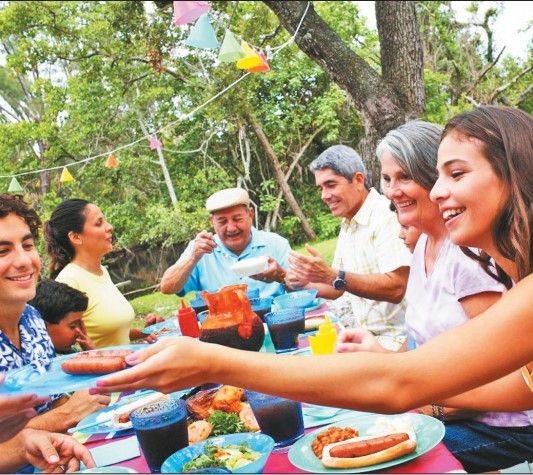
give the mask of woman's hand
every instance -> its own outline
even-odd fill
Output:
[[[213,345],[206,344],[189,337],[170,337],[127,356],[125,361],[133,367],[111,375],[97,382],[97,387],[91,389],[89,393],[108,393],[116,391],[128,391],[143,388],[148,388],[167,393],[206,382],[205,362],[209,361],[208,349]]]
[[[28,462],[46,473],[56,473],[75,472],[79,470],[80,466],[80,461],[84,463],[86,467],[91,468],[95,467],[95,463],[88,449],[69,436],[61,434],[31,429],[26,429],[21,433],[22,445],[25,452],[25,457]]]
[[[369,331],[365,329],[348,329],[341,332],[338,337],[338,341],[336,349],[336,353],[357,352],[380,352],[384,353],[389,351],[382,347],[375,336]]]
[[[34,394],[24,394],[13,396],[0,396],[0,442],[3,442],[11,438],[23,429],[29,420],[37,414],[33,407],[40,405],[49,400],[49,397],[39,397]],[[0,373],[0,384],[3,384],[4,375]]]
[[[165,321],[165,318],[158,314],[154,313],[148,313],[150,314],[146,315],[144,319],[145,323],[145,328],[152,325],[160,322]]]

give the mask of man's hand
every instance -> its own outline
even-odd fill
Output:
[[[384,353],[389,351],[382,347],[375,336],[369,331],[365,329],[348,329],[341,332],[338,337],[338,341],[336,349],[336,353],[359,352],[380,352]]]
[[[62,405],[58,407],[58,413],[64,414],[68,428],[73,427],[81,420],[90,414],[108,406],[110,402],[110,397],[103,395],[90,395],[88,390],[83,390],[72,393],[74,394]]]
[[[306,244],[305,247],[311,257],[292,251],[289,254],[289,274],[287,278],[288,283],[292,288],[301,287],[311,282],[316,283],[321,283],[330,285],[337,275],[337,271],[331,268],[315,249]],[[300,284],[305,283],[304,285]]]
[[[204,254],[211,254],[218,244],[215,243],[213,233],[202,230],[195,238],[194,243],[193,250],[192,254],[196,262],[199,261]]]
[[[37,414],[33,408],[38,405],[42,404],[48,400],[48,397],[38,397],[34,394],[25,394],[13,396],[0,396],[0,442],[3,442],[11,438],[24,428],[29,419],[33,417]],[[0,384],[3,383],[4,376],[0,373]]]
[[[94,343],[87,333],[83,320],[79,327],[75,329],[76,337],[77,335],[76,341],[80,346],[82,350],[87,351],[97,349]]]
[[[86,467],[91,468],[96,466],[94,461],[88,449],[69,436],[61,434],[31,429],[26,429],[21,434],[23,449],[25,452],[25,457],[28,462],[46,473],[56,473],[75,472],[79,470],[80,466],[80,461],[84,463]]]
[[[268,283],[277,282],[281,283],[284,281],[286,273],[284,269],[278,264],[276,260],[271,257],[268,257],[268,266],[266,270],[261,273],[250,276],[250,278],[264,282]]]

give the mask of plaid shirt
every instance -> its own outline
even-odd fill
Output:
[[[387,273],[404,266],[410,266],[411,254],[398,236],[400,227],[396,214],[389,209],[389,200],[372,188],[360,209],[350,221],[343,219],[334,257],[332,267],[349,273],[366,274]],[[398,304],[367,299],[345,292],[341,297],[330,303],[332,310],[336,313],[347,328],[363,327],[373,332],[383,346],[389,349],[398,349],[405,339],[405,301]]]

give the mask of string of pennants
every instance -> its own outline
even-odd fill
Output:
[[[196,112],[230,89],[249,74],[266,72],[270,71],[268,59],[291,43],[297,35],[310,6],[309,2],[294,33],[288,41],[272,49],[267,48],[266,53],[255,48],[242,39],[240,43],[232,32],[226,28],[222,44],[220,45],[210,21],[208,13],[211,7],[208,1],[182,1],[173,1],[173,19],[176,26],[180,26],[195,22],[187,38],[184,42],[188,46],[205,49],[219,49],[218,60],[222,63],[236,63],[236,68],[247,73],[239,78],[214,96],[185,116],[190,117]],[[62,169],[59,181],[63,184],[75,181],[74,177],[67,167],[93,160],[106,154],[101,154],[67,165],[48,168],[12,175],[7,192],[17,193],[24,192],[16,176],[32,174],[59,169]],[[119,167],[119,161],[114,152],[127,148],[148,138],[150,150],[162,149],[162,144],[155,134],[121,146],[108,154],[104,167],[111,169]],[[158,133],[181,120],[177,120],[161,128]],[[9,176],[0,176],[0,178],[9,178]]]

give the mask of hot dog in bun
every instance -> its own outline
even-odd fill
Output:
[[[413,436],[407,433],[395,433],[385,435],[360,437],[356,437],[343,441],[330,444],[323,448],[321,461],[324,466],[330,468],[353,468],[364,467],[386,462],[400,457],[413,452],[416,448],[416,441]]]

